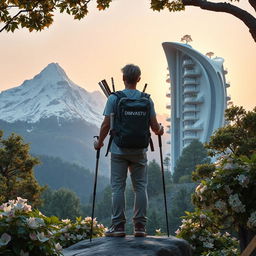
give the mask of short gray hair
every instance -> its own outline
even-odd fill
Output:
[[[133,64],[126,64],[128,65],[124,66],[121,70],[125,79],[129,84],[133,84],[137,82],[141,75],[141,71],[139,67]]]

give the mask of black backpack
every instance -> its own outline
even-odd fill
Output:
[[[118,147],[123,148],[147,148],[149,144],[150,140],[150,114],[151,106],[149,98],[150,98],[150,95],[142,92],[139,99],[131,99],[127,97],[125,93],[121,91],[116,91],[118,92],[112,93],[117,96],[116,106],[115,110],[113,136],[114,141]]]

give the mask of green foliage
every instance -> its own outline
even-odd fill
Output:
[[[66,188],[71,190],[75,192],[79,196],[81,203],[85,204],[89,202],[90,196],[93,190],[94,174],[89,171],[89,170],[78,165],[67,162],[59,158],[47,156],[40,155],[38,157],[42,164],[37,166],[35,169],[35,174],[36,178],[41,185],[45,185],[49,186],[52,190],[57,190],[61,188]],[[99,193],[106,187],[109,182],[109,179],[100,175],[98,177],[98,189],[97,189]]]
[[[217,156],[221,154],[229,155],[231,153],[236,156],[240,156],[244,155],[247,156],[251,156],[254,151],[255,153],[256,137],[256,108],[253,109],[253,111],[246,111],[243,107],[233,106],[226,110],[226,119],[228,124],[221,128],[217,130],[213,136],[211,137],[210,141],[206,146],[209,150],[210,156]]]
[[[26,203],[27,199],[17,198],[17,200],[8,201],[0,206],[0,255],[11,255],[24,256],[28,255],[47,256],[52,256],[63,255],[61,252],[62,247],[66,247],[85,239],[89,239],[91,223],[92,221],[90,217],[83,219],[80,217],[73,222],[68,219],[60,220],[56,216],[48,217],[44,216],[39,210],[32,210],[31,206]],[[94,219],[93,224],[93,237],[98,237],[103,236],[105,228]]]
[[[72,191],[67,189],[61,188],[61,189],[54,191],[50,189],[48,189],[43,193],[42,198],[44,202],[43,207],[39,209],[46,215],[51,216],[53,215],[65,220],[66,218],[74,220],[76,219],[76,217],[81,215],[81,210],[80,201],[76,194]]]
[[[23,139],[20,136],[13,134],[5,140],[3,137],[3,132],[1,132],[0,137],[0,204],[14,198],[23,196],[27,198],[30,204],[34,206],[39,206],[41,203],[40,195],[44,188],[39,185],[35,179],[33,170],[34,166],[39,163],[38,159],[32,157],[29,153],[29,145],[24,143]]]
[[[83,1],[85,0],[50,0],[40,1],[18,0],[5,0],[0,2],[0,22],[5,24],[2,29],[13,32],[20,27],[29,29],[30,32],[34,30],[39,31],[45,28],[50,26],[53,22],[53,18],[54,14],[57,10],[61,13],[66,13],[73,16],[74,18],[79,20],[85,17],[88,13],[88,5],[91,0]],[[109,7],[112,0],[97,0],[97,8],[100,10],[104,10]]]
[[[148,194],[149,198],[160,194],[163,192],[162,177],[161,169],[158,163],[154,160],[148,164]],[[171,176],[169,171],[165,171],[164,176],[165,174],[165,182],[167,188],[171,183]]]
[[[172,207],[170,209],[170,218],[169,216],[170,229],[173,232],[177,230],[181,223],[180,215],[181,216],[182,216],[188,211],[193,211],[194,209],[191,198],[193,192],[193,188],[195,187],[181,187],[174,196],[171,202]]]
[[[207,156],[207,152],[202,143],[197,140],[193,140],[190,145],[183,149],[182,154],[178,160],[177,160],[173,175],[173,182],[177,184],[180,180],[179,180],[182,176],[186,175],[186,177],[184,181],[190,181],[191,183],[191,175],[193,171],[195,171],[197,165],[206,163],[210,163],[210,159]],[[181,183],[183,181],[181,178]],[[187,177],[190,176],[190,178]]]
[[[151,8],[154,10],[159,11],[165,9],[165,8],[169,10],[170,12],[174,11],[178,11],[185,10],[185,6],[183,4],[181,0],[170,1],[168,0],[151,0]]]
[[[255,205],[256,197],[255,185],[256,179],[256,108],[252,111],[246,112],[242,107],[232,106],[226,112],[227,124],[215,132],[207,146],[210,150],[212,156],[217,156],[218,160],[213,164],[205,164],[198,166],[196,171],[193,174],[193,179],[200,182],[195,191],[193,198],[193,202],[197,208],[195,212],[189,213],[184,217],[183,224],[178,232],[178,236],[187,240],[193,245],[196,255],[218,256],[225,255],[239,255],[236,249],[237,245],[228,236],[221,234],[217,231],[229,228],[233,231],[234,227],[239,232],[240,246],[243,250],[249,242],[251,233],[254,236],[256,229],[256,209]],[[202,223],[202,213],[203,219],[206,223]]]
[[[230,256],[236,256],[240,255],[238,249],[238,241],[231,237],[229,233],[222,234],[218,231],[218,227],[215,226],[215,217],[212,213],[205,211],[196,211],[191,213],[186,211],[186,216],[183,217],[182,224],[180,228],[176,232],[178,238],[183,238],[189,242],[193,249],[193,255],[218,256],[223,256],[221,255]]]

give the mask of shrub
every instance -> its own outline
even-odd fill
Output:
[[[2,234],[0,238],[0,255],[12,255],[27,256],[31,255],[44,256],[48,255],[53,256],[63,255],[61,254],[62,247],[66,247],[89,237],[90,231],[91,218],[78,218],[74,223],[68,220],[64,220],[60,221],[57,217],[46,217],[38,210],[32,210],[31,206],[27,204],[27,199],[23,199],[18,196],[17,200],[10,200],[0,206],[0,234]],[[93,237],[103,236],[104,226],[99,224],[98,225],[96,220],[93,221],[94,229]]]

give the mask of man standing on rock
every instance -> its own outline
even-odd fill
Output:
[[[134,236],[138,237],[142,237],[146,236],[146,230],[145,228],[147,219],[146,214],[148,201],[147,190],[147,157],[146,153],[150,140],[150,126],[155,135],[162,135],[164,131],[163,127],[157,121],[153,102],[148,94],[141,92],[136,89],[137,84],[140,80],[141,72],[139,67],[133,64],[129,64],[122,68],[123,78],[125,89],[110,95],[106,104],[104,112],[105,117],[101,126],[99,138],[94,144],[96,150],[100,149],[103,145],[104,140],[111,128],[113,137],[113,141],[110,148],[111,156],[111,176],[112,198],[112,225],[104,234],[109,237],[121,237],[125,236],[125,224],[126,220],[125,213],[125,188],[128,169],[129,169],[133,187],[135,193],[134,214],[133,218],[134,226]],[[110,128],[112,121],[114,116],[114,126]]]

